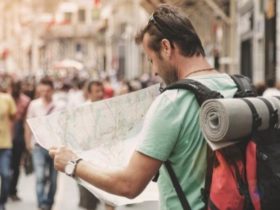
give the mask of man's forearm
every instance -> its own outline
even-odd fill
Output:
[[[32,136],[31,131],[27,124],[25,122],[25,131],[24,136],[26,148],[29,150],[31,150],[31,138]]]
[[[122,169],[112,171],[104,169],[83,160],[79,162],[76,168],[75,175],[80,178],[86,181],[94,186],[110,193],[122,196],[129,198],[133,198],[140,194],[145,188],[152,178],[158,171],[162,163],[160,160],[154,159],[139,152],[135,151],[132,156],[127,166]],[[69,161],[77,159],[78,157],[74,152],[69,149],[65,147],[57,148],[54,147],[49,149],[49,153],[54,159],[54,165],[56,169],[62,172],[65,172],[65,169]]]
[[[134,182],[132,177],[126,169],[117,170],[113,171],[103,169],[99,167],[95,166],[90,163],[85,161],[81,161],[77,166],[76,170],[75,175],[84,180],[88,182],[98,188],[110,193],[129,198],[133,198],[138,195],[141,191],[137,185],[137,182]]]

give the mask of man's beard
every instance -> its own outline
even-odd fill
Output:
[[[177,68],[176,67],[169,64],[167,64],[161,69],[162,75],[159,76],[161,76],[163,80],[166,85],[169,85],[179,80],[177,72],[178,72]]]

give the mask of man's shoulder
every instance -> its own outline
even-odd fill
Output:
[[[0,98],[3,100],[8,100],[12,99],[12,96],[10,94],[6,93],[0,93]]]
[[[42,104],[42,99],[38,98],[36,99],[35,99],[30,102],[30,106],[28,106],[33,108],[36,107],[41,107],[43,103]]]
[[[3,104],[5,104],[9,106],[10,104],[14,104],[14,100],[12,96],[10,94],[6,93],[0,93],[0,102]]]

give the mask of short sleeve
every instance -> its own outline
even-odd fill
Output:
[[[143,139],[137,149],[139,152],[151,157],[162,161],[166,161],[169,157],[178,139],[181,127],[183,116],[178,113],[179,112],[174,101],[164,94],[162,94],[154,101],[147,113],[145,118],[143,127],[140,136]]]
[[[11,97],[10,96],[8,100],[9,102],[9,115],[12,116],[16,114],[16,105],[14,99]]]
[[[29,119],[27,118],[31,118],[35,117],[34,108],[33,109],[34,105],[33,107],[34,101],[31,101],[29,104],[27,111],[26,118]]]

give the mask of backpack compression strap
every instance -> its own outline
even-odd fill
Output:
[[[250,100],[246,99],[246,97],[256,97],[257,95],[257,94],[249,78],[245,76],[241,75],[231,75],[232,80],[234,81],[236,85],[238,90],[234,96],[234,98],[242,98],[242,99],[249,107],[252,113],[252,118],[253,122],[252,127],[252,131],[255,131],[261,124],[261,120],[262,120],[257,112],[257,111],[253,104]]]
[[[271,128],[275,128],[274,127],[278,122],[278,110],[273,107],[270,101],[265,98],[261,97],[258,98],[263,101],[266,105],[269,111],[270,115],[269,127]]]
[[[256,97],[257,95],[256,91],[251,82],[249,78],[245,76],[241,75],[232,75],[230,76],[237,86],[238,90],[234,96],[236,98],[252,97]]]

